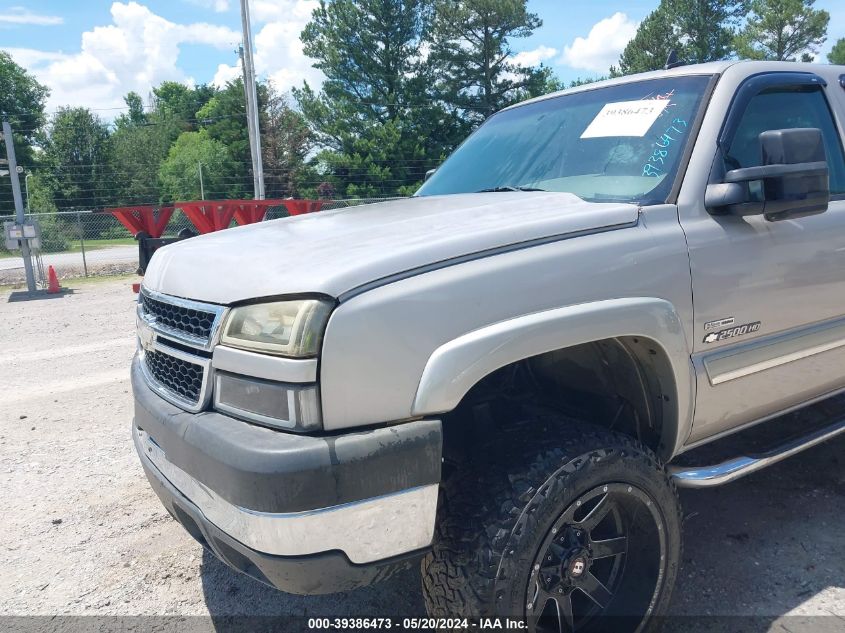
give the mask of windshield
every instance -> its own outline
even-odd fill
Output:
[[[710,76],[683,76],[629,83],[560,96],[503,111],[493,116],[460,146],[417,192],[421,196],[491,191],[536,190],[571,193],[589,201],[618,201],[651,204],[665,202],[690,136],[690,127],[699,108]]]

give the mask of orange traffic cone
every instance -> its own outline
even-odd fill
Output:
[[[61,290],[57,276],[54,269],[51,264],[48,268],[48,284],[47,293],[59,293]]]

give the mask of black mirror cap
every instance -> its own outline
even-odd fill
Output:
[[[827,211],[830,197],[828,169],[821,172],[789,175],[763,179],[763,189],[765,202],[764,213],[767,220],[771,221],[808,216]],[[762,165],[793,165],[826,162],[824,142],[821,130],[817,128],[795,128],[789,129],[773,130],[762,132],[759,137],[762,155]]]
[[[760,133],[759,140],[762,153],[762,165],[789,164],[817,162],[826,160],[824,144],[821,130],[817,128],[794,128],[790,129],[771,130]]]

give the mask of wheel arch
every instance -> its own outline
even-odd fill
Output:
[[[671,303],[660,298],[636,297],[600,301],[563,307],[526,315],[485,326],[444,343],[432,353],[423,371],[413,403],[412,415],[419,416],[447,413],[454,410],[474,387],[496,371],[515,363],[550,353],[558,353],[590,343],[610,342],[624,350],[631,363],[651,378],[650,398],[660,400],[661,425],[659,446],[653,447],[665,461],[676,454],[688,435],[694,406],[694,371],[690,361],[689,350],[680,318]]]

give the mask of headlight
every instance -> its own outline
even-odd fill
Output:
[[[309,357],[317,355],[328,318],[333,305],[325,300],[306,299],[248,305],[232,309],[224,325],[221,337],[221,344],[246,350],[291,357]]]

